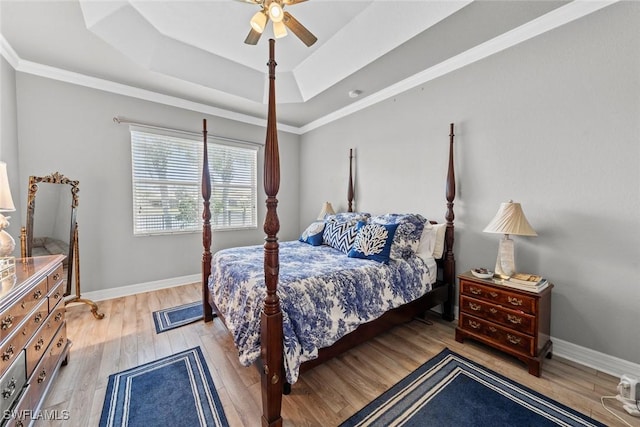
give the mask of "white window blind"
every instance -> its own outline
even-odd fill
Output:
[[[168,132],[153,132],[132,127],[131,131],[134,235],[163,234],[181,232],[199,232],[202,228],[202,198],[201,194],[202,142],[189,135],[173,135]],[[256,202],[257,184],[257,147],[249,144],[231,144],[209,137],[208,147],[209,163],[212,188],[210,203],[212,228],[216,230],[257,228]]]

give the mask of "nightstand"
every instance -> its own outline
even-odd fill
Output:
[[[458,276],[460,286],[459,305],[459,321],[455,334],[455,340],[462,343],[466,337],[479,341],[516,357],[527,364],[530,374],[540,376],[543,357],[552,358],[552,343],[550,339],[550,320],[552,283],[540,293],[524,291],[502,285],[500,280],[478,278],[467,272]]]

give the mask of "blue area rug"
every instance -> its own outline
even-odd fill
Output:
[[[172,329],[188,324],[193,323],[203,318],[202,302],[200,301],[195,302],[153,312],[153,318],[157,334]]]
[[[342,424],[341,427],[402,425],[407,427],[438,426],[537,426],[604,426],[604,425],[505,377],[479,365],[449,350],[445,349]]]
[[[195,348],[109,376],[108,384],[99,427],[124,426],[134,427],[139,426],[149,427],[154,426],[229,426],[204,358],[199,347]]]

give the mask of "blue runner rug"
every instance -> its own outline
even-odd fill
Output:
[[[436,426],[537,426],[605,426],[600,423],[507,378],[475,363],[445,348],[441,353],[427,362],[342,424],[341,427],[365,426],[381,426],[400,425],[409,427]]]
[[[202,302],[200,301],[195,302],[153,312],[153,317],[156,330],[156,333],[159,333],[201,320],[203,316]]]
[[[99,426],[103,427],[120,426],[136,427],[167,426],[229,426],[200,347],[196,347],[110,376]]]

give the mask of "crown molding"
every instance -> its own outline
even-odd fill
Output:
[[[15,51],[1,33],[0,36],[0,53],[9,63],[16,70],[20,61],[19,57]]]
[[[383,101],[425,83],[511,47],[618,2],[619,0],[575,0],[567,4],[516,28],[420,72],[373,94],[300,127],[278,123],[278,130],[301,135]],[[4,37],[0,33],[0,49],[2,54],[13,67],[18,71],[127,96],[207,114],[258,126],[266,127],[266,120],[243,114],[159,93],[72,72],[20,59]]]

